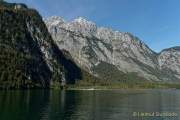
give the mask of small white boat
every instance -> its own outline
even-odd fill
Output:
[[[88,88],[86,89],[79,89],[82,90],[88,90],[86,91],[96,90],[93,88]]]
[[[90,89],[86,89],[89,90],[96,90],[93,88],[88,88]]]

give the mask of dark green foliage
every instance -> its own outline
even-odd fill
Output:
[[[71,88],[71,87],[76,89],[81,88],[87,88],[91,87],[100,88],[100,89],[105,87],[105,89],[114,88],[128,88],[137,87],[140,85],[144,86],[142,87],[149,85],[147,84],[152,83],[143,78],[138,76],[136,73],[125,73],[118,70],[117,67],[107,63],[103,62],[101,62],[101,63],[93,68],[92,71],[94,71],[94,73],[98,73],[98,75],[102,77],[99,78],[98,76],[96,77],[87,72],[83,70],[82,71],[82,80],[77,81],[75,85],[72,85],[67,88]]]
[[[144,78],[140,77],[135,73],[125,73],[118,70],[117,67],[107,63],[103,62],[102,61],[99,65],[94,67],[93,70],[94,72],[99,73],[100,77],[101,75],[103,79],[102,81],[103,83],[103,81],[108,84],[113,83],[128,83],[130,84],[138,82],[142,82],[147,81]]]
[[[1,64],[0,71],[0,88],[6,89],[17,88],[22,88],[26,86],[27,87],[31,87],[31,81],[27,78],[25,73],[23,72],[26,71],[24,66],[22,66],[26,64],[26,61],[29,61],[31,59],[28,55],[24,55],[17,52],[17,51],[7,47],[1,46],[0,49],[0,66]]]
[[[38,45],[37,41],[33,41],[32,35],[29,31],[27,27],[27,23],[31,23],[38,27],[42,29],[46,27],[45,26],[40,16],[35,10],[29,9],[19,9],[17,10],[13,8],[14,4],[10,4],[6,3],[2,2],[4,3],[0,3],[0,88],[10,89],[13,88],[22,88],[43,87],[47,87],[49,86],[49,82],[52,75],[51,71],[49,69],[45,63],[43,56]],[[44,33],[45,37],[50,38],[50,36],[46,35],[48,31],[44,31]],[[34,33],[33,33],[34,36],[38,34]],[[24,7],[26,7],[25,4]]]
[[[76,81],[76,85],[79,86],[77,85],[82,86],[94,86],[100,83],[101,83],[101,79],[97,77],[96,77],[93,75],[92,75],[84,70],[82,70],[82,80]]]

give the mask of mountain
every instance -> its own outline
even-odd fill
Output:
[[[65,84],[71,84],[80,83],[84,85],[91,85],[108,83],[127,82],[129,83],[151,81],[166,82],[180,82],[180,47],[175,47],[163,50],[159,53],[157,53],[152,50],[143,42],[137,37],[130,33],[115,31],[109,28],[99,27],[96,24],[81,17],[69,22],[65,21],[63,18],[54,16],[43,20],[39,13],[34,9],[29,9],[26,5],[17,3],[9,3],[0,1],[0,89],[12,89],[17,88],[21,89],[34,88],[42,88],[59,87]]]
[[[54,42],[51,37],[41,17],[37,11],[33,9],[28,8],[26,5],[22,4],[12,3],[7,3],[0,0],[0,89],[23,88],[48,88],[52,85],[59,85],[66,80],[66,83],[73,83],[77,79],[81,79],[82,75],[81,74],[81,69],[68,57],[64,54],[70,54],[66,51],[60,50]]]
[[[159,53],[157,53],[150,49],[145,43],[135,36],[130,33],[126,32],[115,31],[109,28],[99,27],[96,24],[81,17],[69,22],[60,17],[54,16],[44,19],[47,27],[59,49],[63,49],[69,51],[76,63],[83,69],[94,76],[98,77],[98,78],[111,80],[111,82],[128,81],[132,82],[136,80],[154,81],[171,82],[180,82],[180,75],[179,56],[180,54],[179,47],[175,48],[171,48],[163,51]]]
[[[164,71],[164,72],[166,75],[169,74],[173,77],[171,78],[174,78],[174,81],[176,81],[180,80],[180,47],[176,46],[178,47],[174,47],[162,50],[159,54],[158,57],[159,66],[162,71]],[[164,75],[164,79],[168,79],[165,77]]]

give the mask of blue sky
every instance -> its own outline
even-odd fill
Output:
[[[99,26],[111,27],[112,29],[121,31],[126,32],[130,32],[138,37],[142,40],[151,48],[155,51],[158,52],[165,48],[168,48],[174,46],[180,46],[180,0],[5,0],[11,2],[20,2],[25,3],[29,6],[38,10],[43,17],[46,17],[55,15],[64,17],[67,20],[71,20],[79,16],[84,17],[94,22]]]

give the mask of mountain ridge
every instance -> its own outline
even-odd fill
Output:
[[[25,4],[1,2],[0,3],[0,51],[0,89],[19,89],[61,87],[67,84],[83,83],[83,85],[89,85],[102,84],[107,85],[113,83],[119,83],[124,82],[129,84],[133,83],[150,81],[151,82],[180,82],[180,56],[179,47],[170,48],[165,50],[160,53],[157,53],[152,50],[142,41],[137,37],[130,33],[126,32],[115,31],[110,28],[98,27],[95,23],[80,17],[72,21],[66,21],[61,17],[56,16],[45,19],[44,20],[35,9],[28,8]]]
[[[114,31],[112,29],[101,27],[97,27],[95,23],[87,20],[81,17],[76,19],[69,22],[65,22],[61,24],[51,25],[54,22],[48,22],[48,19],[53,21],[53,17],[44,20],[48,29],[59,48],[65,49],[71,53],[76,63],[77,63],[92,74],[97,74],[90,70],[94,68],[93,67],[97,65],[101,62],[105,62],[109,64],[114,65],[121,71],[128,73],[134,72],[138,74],[137,75],[153,81],[179,81],[178,75],[173,76],[169,73],[166,75],[166,79],[162,77],[164,75],[164,70],[160,66],[161,64],[158,56],[162,53],[157,53],[151,49],[141,40],[137,37],[128,32],[124,32]],[[165,71],[171,71],[172,74],[173,69],[169,69]]]
[[[118,32],[122,33],[126,33],[135,37],[137,37],[137,39],[138,39],[146,45],[147,45],[147,48],[148,46],[150,50],[151,49],[154,53],[159,54],[163,51],[169,49],[173,48],[177,48],[180,47],[180,46],[174,46],[162,49],[162,50],[158,52],[154,50],[150,47],[142,40],[138,37],[133,35],[131,32],[127,32],[114,29],[110,27],[100,26],[97,25],[93,22],[84,17],[79,17],[72,19],[74,20],[66,21],[63,17],[59,16],[50,16],[52,17],[47,17],[42,19],[47,23],[45,24],[49,24],[47,22],[55,23],[54,24],[55,26],[59,24],[63,24],[71,22],[78,21],[78,19],[83,19],[83,21],[89,22],[95,24],[97,28],[106,30],[108,31],[109,29],[109,31],[118,33]],[[56,20],[58,21],[53,21]],[[61,21],[63,22],[58,22]]]

